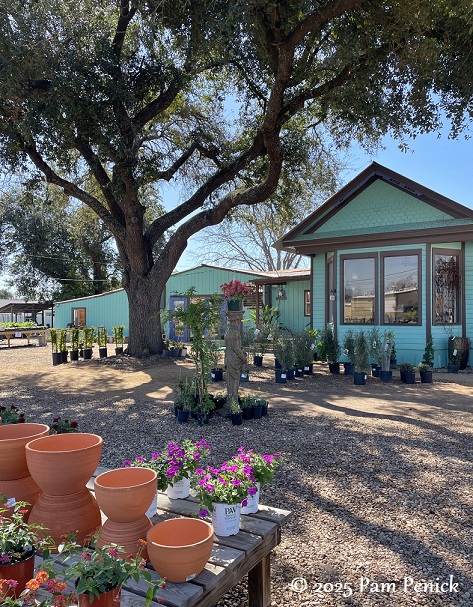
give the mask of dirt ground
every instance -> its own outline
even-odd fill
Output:
[[[433,384],[402,385],[397,370],[390,384],[369,376],[367,386],[354,386],[351,377],[331,375],[323,362],[314,364],[314,374],[282,385],[274,383],[273,357],[265,357],[263,368],[250,367],[250,382],[240,385],[244,392],[264,391],[269,397],[270,415],[232,428],[228,420],[216,416],[206,428],[176,422],[173,413],[174,386],[182,373],[193,373],[190,360],[110,358],[98,360],[96,351],[92,360],[52,367],[51,347],[7,347],[0,343],[0,405],[14,404],[25,410],[30,421],[48,422],[57,415],[79,420],[81,431],[102,434],[104,443],[101,465],[118,468],[125,459],[151,454],[168,441],[205,438],[212,446],[211,463],[217,466],[243,445],[265,453],[281,452],[283,461],[272,482],[262,490],[262,503],[292,511],[293,516],[283,527],[282,540],[272,557],[272,607],[413,607],[471,607],[473,603],[473,558],[471,541],[473,521],[473,374],[470,369],[455,375],[436,371]],[[222,598],[216,607],[248,607],[247,589],[244,580]],[[436,590],[435,583],[449,583],[456,589],[443,593]],[[224,383],[211,384],[212,392],[224,391]],[[418,593],[408,584],[420,583]]]

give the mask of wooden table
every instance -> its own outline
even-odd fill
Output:
[[[39,328],[27,329],[20,328],[12,329],[8,329],[0,330],[0,337],[4,336],[7,340],[8,347],[10,347],[10,341],[13,336],[14,338],[16,334],[19,333],[26,336],[27,340],[27,345],[30,346],[30,336],[42,336],[45,346],[47,342],[47,328]]]
[[[248,579],[249,607],[271,607],[271,581],[270,552],[281,542],[281,525],[291,516],[291,512],[261,505],[258,514],[241,515],[241,530],[237,535],[226,537],[214,536],[214,543],[210,558],[204,570],[190,582],[178,584],[174,583],[166,583],[166,588],[159,591],[158,598],[162,599],[167,607],[211,607],[229,590],[247,575]],[[155,523],[171,518],[199,514],[199,505],[195,498],[172,500],[165,494],[159,492],[158,499],[157,514],[151,519]],[[146,582],[137,583],[131,579],[122,589],[121,607],[145,607]],[[93,477],[87,484],[93,493]],[[94,477],[107,470],[99,467]],[[158,580],[158,576],[149,564],[153,577]]]

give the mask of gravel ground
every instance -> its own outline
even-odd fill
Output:
[[[21,406],[30,421],[50,422],[56,415],[78,420],[82,431],[94,432],[104,436],[102,466],[117,467],[126,459],[150,454],[170,440],[206,438],[213,448],[211,463],[219,464],[242,445],[266,452],[281,452],[285,460],[274,479],[262,492],[263,503],[293,511],[293,518],[284,525],[281,545],[274,551],[272,569],[272,605],[280,607],[339,606],[349,605],[402,607],[412,605],[472,607],[473,601],[472,529],[473,525],[472,452],[473,416],[473,373],[461,373],[457,376],[436,373],[433,385],[402,386],[397,376],[387,385],[369,377],[367,387],[354,387],[349,377],[329,375],[324,364],[315,364],[315,374],[280,387],[273,382],[270,358],[265,361],[266,368],[250,370],[251,383],[244,384],[245,392],[260,388],[270,396],[270,416],[247,422],[241,427],[232,427],[228,420],[216,417],[206,429],[194,424],[178,425],[172,415],[173,387],[180,374],[192,371],[189,362],[153,358],[145,362],[126,358],[88,361],[52,367],[50,348],[0,348],[0,404]],[[248,607],[246,583],[239,584],[218,603],[218,607]]]

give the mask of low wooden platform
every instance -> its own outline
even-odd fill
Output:
[[[158,597],[169,607],[211,607],[229,590],[248,575],[249,607],[271,607],[271,579],[270,552],[281,542],[281,525],[291,516],[291,512],[261,505],[258,514],[241,516],[241,530],[237,535],[226,537],[215,536],[211,556],[204,570],[190,582],[179,584],[167,583],[165,589],[160,590]],[[182,516],[197,515],[199,511],[199,505],[194,498],[172,500],[162,493],[158,493],[157,514],[151,519],[155,524],[166,519]],[[130,581],[122,588],[121,607],[144,607],[147,584]],[[93,491],[93,477],[87,486]],[[94,476],[104,472],[104,468],[99,468]],[[149,563],[148,568],[159,578]]]
[[[36,337],[41,336],[43,342],[45,346],[47,342],[47,328],[41,328],[25,329],[19,328],[17,329],[6,329],[0,330],[0,336],[6,338],[8,347],[11,347],[10,339],[14,338],[17,333],[21,333],[21,335],[25,335],[27,340],[27,345],[30,346],[30,339],[32,336]]]

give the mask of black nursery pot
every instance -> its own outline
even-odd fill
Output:
[[[106,358],[107,356],[107,348],[105,347],[100,347],[99,350],[99,357],[102,358]]]
[[[303,369],[304,375],[312,375],[313,373],[313,363],[308,364],[310,365],[304,365],[304,367]]]
[[[287,380],[291,380],[291,381],[295,379],[295,372],[293,368],[289,368],[291,369],[287,369]]]
[[[333,363],[329,363],[329,367],[330,373],[335,374],[339,374],[340,370],[340,364],[337,362],[331,362]]]
[[[122,355],[123,353],[123,347],[116,347],[115,350],[115,354],[118,355]]]
[[[253,415],[254,419],[261,419],[263,413],[263,409],[262,405],[254,405],[253,408]]]
[[[294,368],[295,377],[303,377],[304,373],[304,369],[303,365],[296,365]]]
[[[187,423],[188,419],[189,413],[188,411],[180,410],[178,410],[177,415],[177,419],[178,423]]]
[[[62,353],[60,352],[56,352],[58,353],[52,353],[52,361],[54,366],[61,364],[62,364],[63,360],[62,359]]]
[[[354,385],[366,385],[367,378],[365,372],[354,372],[353,376],[354,378]]]
[[[219,368],[215,368],[211,369],[211,381],[214,382],[218,382],[223,381],[223,369]]]
[[[71,350],[70,353],[70,360],[73,361],[78,361],[79,359],[79,350]]]
[[[246,407],[242,409],[242,413],[243,419],[247,420],[251,420],[253,416],[253,407]]]
[[[287,383],[287,376],[286,372],[281,369],[276,369],[275,372],[275,379],[276,383],[280,383],[283,384]]]
[[[92,348],[88,348],[83,350],[83,356],[84,360],[88,360],[92,358]]]
[[[379,373],[379,377],[381,381],[386,383],[391,381],[392,377],[392,372],[391,370],[387,371],[380,370]]]
[[[261,367],[263,362],[263,357],[261,356],[254,356],[253,358],[253,362],[254,366],[259,367]]]
[[[345,362],[344,365],[344,374],[347,375],[354,375],[355,371],[355,367],[353,363],[349,362]]]
[[[232,425],[242,425],[242,413],[232,413],[231,415]]]

